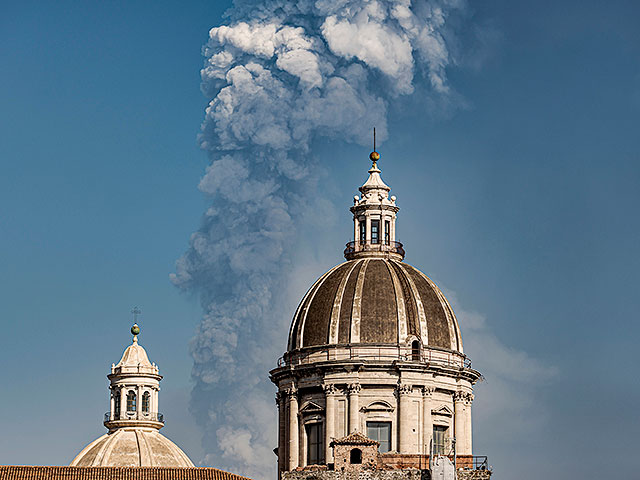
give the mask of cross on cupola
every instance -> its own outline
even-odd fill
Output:
[[[399,209],[396,205],[396,196],[389,197],[390,187],[386,185],[380,176],[381,172],[377,164],[380,159],[380,155],[376,149],[374,128],[374,148],[369,157],[372,162],[372,167],[368,170],[369,178],[359,189],[361,195],[354,196],[354,204],[350,209],[353,214],[354,224],[354,240],[348,243],[344,253],[348,260],[356,258],[373,257],[394,258],[400,260],[404,259],[404,251],[401,243],[396,241],[396,230],[395,226],[397,213]]]

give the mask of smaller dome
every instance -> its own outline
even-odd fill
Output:
[[[145,350],[138,342],[137,336],[134,336],[132,344],[126,348],[119,362],[112,367],[112,374],[127,374],[136,373],[152,375],[158,375],[158,368],[155,364],[151,363]]]
[[[137,337],[134,337],[133,343],[126,348],[121,359],[115,367],[138,367],[136,366],[152,367],[152,365],[148,358],[146,351],[142,346],[138,344]]]
[[[135,428],[136,429],[119,429],[104,435],[88,445],[75,457],[69,466],[92,467],[102,466],[123,467],[194,467],[194,465],[185,453],[176,445],[156,430]]]

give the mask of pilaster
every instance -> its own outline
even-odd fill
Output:
[[[359,393],[361,389],[361,385],[358,383],[353,383],[348,385],[349,411],[349,434],[359,430]]]

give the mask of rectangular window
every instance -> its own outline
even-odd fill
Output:
[[[378,220],[371,220],[371,243],[374,244],[378,244],[379,242],[379,227],[380,221]]]
[[[445,447],[446,449],[446,439],[448,427],[437,425],[433,425],[433,451],[434,455],[446,455]]]
[[[386,220],[384,226],[384,233],[385,245],[390,245],[390,221]]]
[[[366,241],[366,222],[364,218],[359,221],[359,229],[360,243],[365,245]]]
[[[312,423],[305,426],[307,438],[307,465],[318,465],[324,463],[324,449],[322,435],[322,423]]]
[[[391,422],[367,422],[367,437],[380,443],[379,450],[380,453],[385,453],[391,451]]]

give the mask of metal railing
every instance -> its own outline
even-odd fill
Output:
[[[488,457],[486,456],[473,456],[473,469],[476,470],[489,470],[490,468],[488,464]]]
[[[457,368],[472,368],[471,361],[468,357],[450,352],[429,350],[420,352],[410,351],[392,351],[382,347],[377,349],[370,347],[353,347],[349,346],[332,348],[322,351],[300,353],[284,356],[278,359],[278,367],[309,364],[326,361],[356,360],[371,361],[391,361],[412,362],[430,365],[438,365]]]
[[[404,257],[405,253],[402,242],[392,241],[388,243],[381,242],[376,244],[368,243],[364,244],[359,242],[352,241],[347,243],[344,252],[345,257],[354,253],[363,251],[368,252],[391,252],[396,253]]]
[[[104,415],[104,422],[124,420],[131,420],[152,421],[157,422],[164,423],[164,415],[161,413],[159,413],[129,411],[127,412],[117,412],[112,415],[111,412],[106,412]]]

